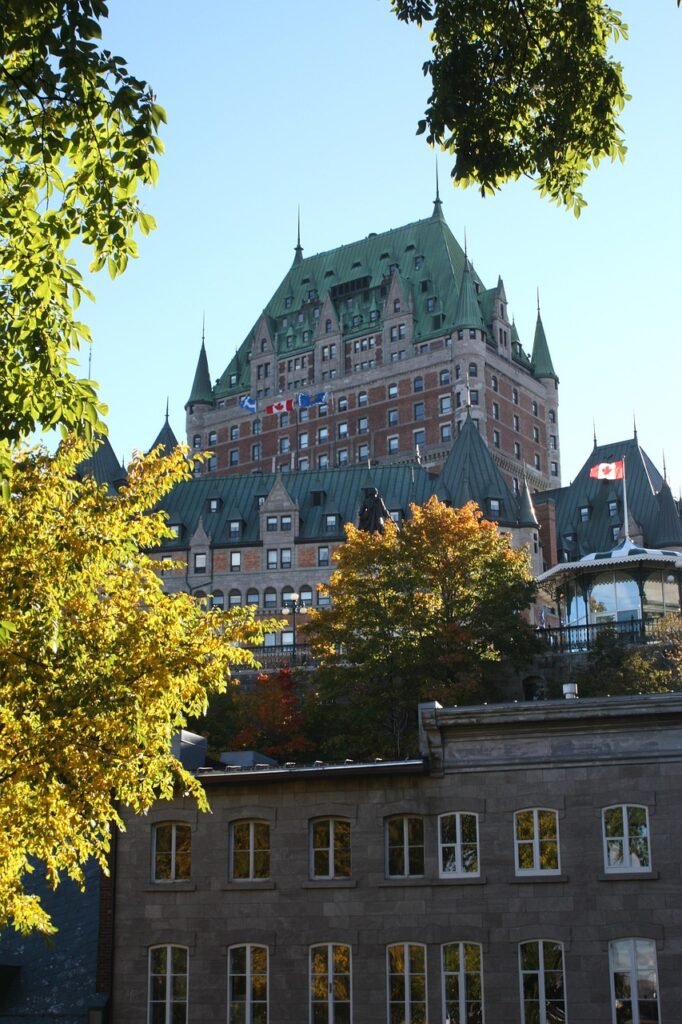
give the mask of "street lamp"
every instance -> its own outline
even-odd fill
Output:
[[[301,599],[301,595],[297,592],[293,591],[288,594],[288,597],[284,598],[285,606],[283,609],[283,614],[292,614],[292,664],[296,663],[296,617],[297,613],[304,614],[307,612],[307,606]]]

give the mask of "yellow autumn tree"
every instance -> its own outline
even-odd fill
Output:
[[[87,452],[79,442],[69,440],[53,458],[42,449],[15,454],[11,497],[0,504],[0,600],[5,631],[0,648],[0,923],[24,931],[53,928],[37,897],[26,892],[26,877],[40,864],[52,886],[65,876],[82,881],[81,866],[92,857],[105,867],[112,829],[122,825],[118,810],[125,805],[140,813],[180,788],[206,807],[204,791],[170,754],[171,738],[189,716],[204,712],[208,693],[225,690],[232,665],[254,663],[242,644],[259,644],[269,623],[256,623],[249,608],[207,610],[187,593],[165,594],[158,561],[146,554],[169,535],[164,515],[152,511],[162,496],[192,472],[184,449],[134,459],[126,486],[113,496],[91,479],[78,479],[77,468]]]

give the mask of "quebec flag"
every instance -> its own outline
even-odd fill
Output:
[[[240,407],[251,414],[255,414],[257,410],[257,405],[256,400],[252,397],[248,395],[243,395],[245,396],[240,397],[239,402]]]
[[[299,393],[298,398],[298,405],[302,408],[306,408],[316,404],[322,404],[326,402],[328,397],[327,392],[319,392],[313,395],[306,393]]]

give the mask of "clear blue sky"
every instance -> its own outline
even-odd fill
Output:
[[[168,395],[173,429],[184,440],[184,407],[194,375],[204,313],[211,376],[218,377],[291,264],[300,203],[304,252],[308,255],[430,215],[434,196],[435,156],[415,130],[429,94],[420,66],[429,54],[427,31],[397,22],[386,0],[206,0],[190,6],[179,0],[111,0],[104,43],[127,59],[133,71],[151,83],[169,116],[159,185],[143,199],[160,227],[140,244],[141,256],[116,283],[101,274],[92,282],[98,301],[80,310],[94,332],[92,373],[108,406],[111,443],[120,459],[149,446],[162,424]],[[682,490],[682,452],[679,444],[682,366],[680,327],[682,195],[682,14],[673,0],[625,0],[619,5],[630,27],[630,39],[617,48],[633,98],[623,117],[629,150],[625,166],[602,164],[586,186],[589,205],[580,220],[540,199],[527,181],[510,185],[492,199],[449,186],[447,157],[438,158],[445,217],[460,242],[466,229],[470,257],[487,286],[502,276],[524,347],[532,347],[537,288],[554,365],[559,375],[563,482],[568,483],[591,452],[594,418],[599,443],[631,437],[635,414],[640,443],[660,468],[664,450],[673,493]]]

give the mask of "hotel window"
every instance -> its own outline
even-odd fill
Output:
[[[194,569],[195,573],[202,573],[206,572],[207,566],[207,557],[206,553],[196,553],[194,556]]]
[[[346,412],[348,408],[348,403],[347,398],[343,397],[339,399],[337,405],[337,412]]]
[[[426,304],[426,312],[431,312],[435,311],[436,301],[435,297],[428,297]]]
[[[268,879],[270,875],[270,825],[265,821],[241,821],[233,823],[231,827],[230,862],[230,880],[243,881]]]
[[[512,399],[514,404],[518,405],[519,403],[519,394],[518,389],[514,388],[512,390]]]
[[[292,565],[292,548],[282,548],[280,552],[280,568],[285,569],[290,569]]]
[[[231,589],[228,596],[228,600],[230,608],[237,607],[241,606],[242,602],[242,595],[240,591],[236,589]]]
[[[469,394],[471,406],[477,406],[479,403],[479,393],[477,389],[471,389]]]
[[[172,822],[163,822],[154,826],[152,834],[153,838],[153,849],[152,860],[153,864],[152,877],[155,882],[172,882],[189,880],[191,873],[191,828],[189,824]]]
[[[310,872],[313,879],[347,878],[351,876],[351,826],[348,820],[340,818],[324,818],[312,822],[310,828]]]
[[[211,447],[217,445],[217,432],[211,431],[208,435],[208,446]]]
[[[424,390],[424,380],[422,376],[419,376],[414,379],[413,384],[413,392],[420,392]]]
[[[493,417],[496,421],[500,419],[500,413],[499,404],[493,401],[492,406]]]
[[[398,425],[398,409],[389,409],[387,415],[387,423],[389,427]]]
[[[500,500],[496,498],[491,498],[488,500],[489,506],[489,511],[491,518],[495,519],[499,518],[500,512]]]
[[[535,416],[539,415],[538,414],[538,403],[534,400],[531,405],[532,413]]]
[[[551,475],[555,477],[558,477],[558,463],[556,462],[551,462]]]
[[[344,421],[338,424],[337,432],[339,439],[347,438],[349,434],[348,423]]]
[[[426,946],[414,943],[400,943],[387,946],[387,986],[388,1018],[389,1024],[424,1024],[427,1020],[426,956]]]
[[[468,372],[470,377],[477,377],[478,373],[477,363],[471,362],[468,368]]]
[[[259,604],[259,591],[255,588],[248,588],[246,595],[246,604],[257,607]]]
[[[579,508],[579,519],[581,523],[585,523],[589,522],[591,510],[590,506],[583,506]]]
[[[536,453],[534,456],[534,467],[538,470],[542,469],[541,468],[541,462],[540,455]]]
[[[282,515],[280,518],[280,531],[290,531],[292,528],[292,515]]]
[[[351,946],[331,943],[310,946],[310,1012],[309,1017],[311,1024],[350,1024],[352,1017],[351,994]]]
[[[500,434],[498,430],[493,430],[493,444],[496,448],[500,449]]]
[[[410,815],[399,815],[387,819],[385,825],[386,853],[386,876],[390,878],[419,877],[424,876],[424,826],[422,817]]]
[[[472,340],[476,338],[476,329],[474,328],[470,328],[469,331],[469,338],[472,339]],[[458,335],[459,337],[459,333],[458,331]]]
[[[439,384],[442,386],[450,384],[450,373],[449,369],[444,369],[440,371],[439,378]]]
[[[440,436],[441,442],[450,442],[452,439],[452,425],[449,423],[444,423],[440,425]]]
[[[399,449],[399,436],[392,436],[387,439],[387,450],[388,454],[393,454],[398,453]]]
[[[242,945],[228,948],[228,1024],[266,1024],[268,1017],[268,947],[257,945]]]
[[[413,409],[413,416],[414,420],[421,420],[425,418],[425,405],[424,401],[414,402]]]
[[[230,554],[230,572],[241,572],[241,553],[237,551],[231,551]]]
[[[206,464],[206,468],[207,472],[213,472],[217,471],[217,466],[218,464],[216,455],[211,455]],[[234,463],[232,459],[232,453],[230,453],[230,464],[233,465]]]
[[[192,447],[195,449],[199,449],[201,446],[201,436],[202,435],[198,434],[193,435]]]
[[[325,470],[329,468],[329,455],[325,453],[318,456],[317,461],[317,467],[321,470]]]
[[[303,457],[298,459],[297,463],[297,467],[299,471],[303,472],[309,470],[310,463],[308,457]]]
[[[513,427],[514,431],[519,432],[520,430],[520,420],[518,415],[514,415],[513,418]]]
[[[365,415],[358,418],[358,433],[362,434],[368,432],[368,419]]]
[[[267,557],[267,570],[276,570],[278,566],[278,551],[275,549],[268,549],[266,557]]]
[[[327,443],[329,439],[329,431],[328,427],[324,426],[319,428],[318,429],[318,443]]]
[[[268,515],[266,518],[266,532],[276,532],[278,529],[278,517],[275,515]]]
[[[494,374],[491,378],[491,387],[494,392],[498,392],[498,379]]]
[[[406,336],[406,324],[402,323],[398,325],[398,334],[399,340],[404,340]]]
[[[550,446],[551,450],[556,450],[557,446],[557,439],[556,435],[552,434],[551,433],[549,438]]]
[[[393,325],[390,329],[390,341],[393,342],[397,341],[398,335],[397,327]]]
[[[439,414],[444,415],[448,414],[452,412],[452,395],[444,395],[439,398]]]
[[[609,953],[611,981],[612,1016],[613,1024],[659,1024],[660,1020],[656,951],[655,941],[649,939],[635,938],[627,938],[609,942]]]
[[[330,562],[330,550],[328,546],[319,546],[317,554],[317,566],[329,566]]]
[[[337,466],[343,466],[348,465],[349,461],[349,454],[347,448],[342,448],[337,451],[336,458],[336,462]]]
[[[280,438],[278,446],[280,454],[284,454],[289,452],[290,448],[290,443],[289,438],[285,436]]]
[[[326,319],[325,324],[325,333],[328,333],[326,334],[332,333],[332,320],[330,319]]]
[[[148,990],[149,994],[148,1011],[148,1019],[151,1024],[186,1024],[188,1007],[188,952],[187,947],[168,945],[150,947],[149,952],[148,971],[149,977]]]
[[[359,463],[368,462],[369,458],[369,445],[365,444],[358,445],[357,456]]]
[[[230,440],[233,441],[239,440],[240,433],[240,429],[239,425],[232,425],[230,429]]]
[[[361,391],[358,395],[358,407],[367,406],[368,402],[368,395],[366,391]]]
[[[257,418],[253,420],[251,429],[254,436],[261,434],[261,428],[262,424],[260,419]]]
[[[299,448],[304,449],[309,446],[309,436],[308,432],[300,432],[299,435],[298,442]]]
[[[521,460],[521,447],[519,443],[518,442],[514,442],[514,455],[517,460]]]
[[[651,870],[649,838],[648,812],[646,806],[634,805],[614,805],[604,809],[602,813],[604,853],[604,868],[606,872],[642,872]]]
[[[251,457],[252,461],[259,461],[261,457],[261,447],[260,443],[256,443],[251,446]]]
[[[478,854],[478,819],[476,813],[454,812],[441,815],[439,819],[439,841],[440,855],[439,872],[441,877],[478,876],[480,872]]]
[[[419,429],[414,431],[413,432],[413,444],[416,446],[424,446],[426,442],[425,429]]]
[[[533,428],[533,438],[534,442],[539,443],[540,438],[539,435],[539,429],[536,425]]]
[[[548,415],[549,421],[552,425],[556,423],[556,414],[554,410],[550,409]]]
[[[338,528],[338,516],[335,514],[325,514],[324,518],[324,522],[325,532],[335,533]]]
[[[264,592],[263,599],[263,605],[264,609],[271,610],[275,609],[277,606],[277,593],[274,587],[267,587]]]
[[[229,457],[229,466],[235,466],[239,464],[239,451],[235,449],[230,450]],[[215,460],[215,456],[209,460],[209,469],[213,470],[217,469],[217,462],[215,466],[211,466],[211,463]]]
[[[442,981],[443,1019],[450,1024],[482,1024],[483,1018],[482,957],[481,946],[475,943],[461,942],[446,943],[441,947]]]
[[[618,500],[608,500],[608,514],[610,518],[615,518],[618,514]]]
[[[519,964],[522,1000],[522,1024],[563,1024],[567,1020],[566,1009],[563,947],[561,943],[544,940],[536,940],[521,943],[519,947]],[[622,1024],[632,1019],[623,1017]]]
[[[398,387],[397,383],[389,383],[387,391],[387,397],[390,399],[394,399],[398,397]]]
[[[543,873],[551,873],[558,874],[560,870],[559,849],[558,818],[556,810],[535,808],[516,811],[514,817],[515,841],[515,866],[517,875]]]

